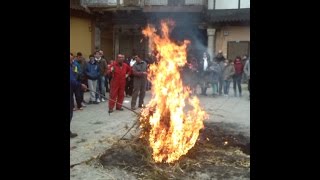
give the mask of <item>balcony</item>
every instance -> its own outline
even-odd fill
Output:
[[[149,6],[156,6],[160,5],[165,6],[176,6],[193,5],[206,5],[206,0],[145,0],[145,1],[144,5]]]
[[[81,0],[81,4],[88,7],[100,7],[113,6],[117,6],[117,0]]]
[[[250,0],[208,0],[208,9],[211,10],[215,9],[216,10],[236,9],[245,9],[250,8]]]
[[[109,0],[81,0],[81,4],[86,6],[89,7],[112,7],[120,5],[123,6],[141,6],[141,4],[142,0]]]

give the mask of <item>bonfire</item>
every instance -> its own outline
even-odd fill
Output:
[[[163,162],[170,163],[178,160],[181,156],[186,154],[195,144],[198,138],[200,129],[204,128],[203,120],[207,118],[206,112],[201,109],[198,98],[194,96],[190,98],[190,88],[183,85],[179,69],[187,63],[187,46],[191,43],[187,39],[177,44],[170,39],[169,34],[175,23],[169,20],[163,20],[161,23],[161,32],[157,32],[155,27],[149,25],[141,32],[151,40],[151,49],[158,52],[157,63],[151,65],[148,74],[148,78],[152,83],[152,99],[143,111],[140,120],[141,134],[140,138],[147,138],[149,145],[152,149],[152,156],[155,162]]]

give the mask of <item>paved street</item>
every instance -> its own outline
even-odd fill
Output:
[[[78,137],[70,139],[70,164],[76,164],[97,156],[106,150],[126,132],[126,126],[130,128],[136,118],[136,116],[128,110],[120,111],[114,111],[109,117],[107,101],[96,105],[89,105],[81,111],[75,111],[71,126],[72,132],[78,133]],[[246,136],[250,136],[250,102],[248,99],[249,93],[248,93],[246,84],[242,84],[243,94],[241,98],[237,97],[233,97],[233,88],[231,82],[230,93],[229,97],[225,97],[221,96],[217,97],[207,96],[198,96],[202,106],[209,115],[208,122],[220,122],[232,124],[236,126],[236,130]],[[76,166],[70,169],[70,179],[76,180],[115,179],[136,179],[133,175],[128,173],[123,170],[105,170],[100,167],[96,167],[91,164],[88,165],[84,163]],[[148,91],[145,100],[145,105],[150,100],[152,92]],[[125,98],[124,105],[130,107],[131,96],[130,98]],[[85,93],[85,100],[89,100],[89,93]],[[211,94],[211,88],[209,88],[206,94]],[[200,93],[200,87],[197,92]],[[127,136],[130,137],[130,132]]]

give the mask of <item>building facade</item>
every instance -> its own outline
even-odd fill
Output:
[[[194,55],[199,57],[205,50],[213,57],[221,49],[227,58],[233,59],[237,56],[241,56],[245,54],[250,54],[250,0],[81,0],[78,2],[95,16],[95,20],[92,26],[94,34],[94,42],[91,38],[91,47],[100,48],[104,51],[107,59],[113,59],[119,52],[128,56],[136,54],[145,57],[151,51],[148,47],[149,41],[143,37],[141,31],[148,23],[157,24],[162,19],[171,19],[175,20],[176,24],[175,28],[171,34],[172,38],[177,40],[188,39],[191,41],[190,50]]]

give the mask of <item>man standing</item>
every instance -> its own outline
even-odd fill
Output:
[[[211,65],[210,57],[209,59],[206,52],[203,53],[203,58],[200,60],[199,65],[199,69],[201,81],[201,95],[207,96],[206,92],[209,82],[210,82],[211,74],[212,71],[209,68]]]
[[[247,59],[246,63],[244,67],[244,71],[246,75],[248,80],[248,85],[249,97],[250,99],[250,58],[248,58],[248,61]]]
[[[99,104],[101,100],[103,103],[105,100],[105,98],[100,95],[106,96],[105,95],[106,90],[105,85],[105,72],[107,68],[107,64],[105,59],[102,58],[102,53],[104,52],[100,50],[95,52],[95,59],[97,62],[99,66],[99,75],[97,81],[97,85],[96,92],[100,93],[98,94],[96,94],[96,100]]]
[[[91,58],[88,63],[87,63],[85,72],[87,77],[88,77],[88,84],[90,92],[90,99],[89,104],[98,104],[98,102],[96,100],[96,93],[93,91],[96,91],[97,87],[97,82],[100,75],[100,70],[98,62],[96,61],[94,57],[91,57]]]
[[[80,66],[80,69],[78,70],[80,82],[83,84],[88,84],[85,82],[87,82],[85,78],[84,72],[85,70],[85,66],[86,62],[84,58],[83,57],[81,52],[78,52],[76,57],[75,61],[77,61]],[[82,89],[80,92],[80,97],[82,104],[81,102],[82,107],[86,107],[84,99],[84,92]]]
[[[236,58],[234,62],[235,73],[233,77],[233,82],[234,96],[237,97],[237,93],[236,89],[238,89],[235,87],[238,87],[239,93],[239,97],[243,96],[242,95],[241,81],[242,77],[243,71],[244,66],[243,65],[240,57],[239,56],[237,57]]]
[[[74,74],[75,77],[78,82],[80,82],[81,67],[79,63],[74,58],[72,53],[69,55],[73,57],[70,60],[70,65]],[[75,96],[77,105],[77,109],[82,110],[83,110],[82,106],[81,91],[82,91],[81,88],[75,88],[73,89],[73,93]],[[75,110],[76,110],[76,108],[72,109]]]
[[[83,89],[87,89],[87,86],[78,82],[73,71],[72,67],[70,65],[70,123],[71,125],[71,121],[73,116],[73,105],[74,107],[73,90],[75,89],[81,88]],[[77,134],[76,133],[72,133],[70,129],[70,138],[73,138],[77,136]],[[73,57],[73,56],[70,52],[70,62],[72,61]]]
[[[225,57],[223,55],[221,50],[219,50],[217,56],[215,58],[217,63],[219,64],[221,71],[222,69],[223,71],[225,64],[224,66],[225,62]],[[219,95],[222,95],[222,91],[224,82],[223,75],[222,71],[221,72],[219,75]]]
[[[126,97],[132,96],[133,90],[133,83],[134,79],[132,75],[132,74],[127,78],[126,85],[126,90],[125,88]],[[136,63],[136,61],[135,57],[132,57],[129,62],[129,59],[126,64],[128,64],[132,70],[132,66]]]
[[[215,59],[210,67],[210,68],[212,71],[212,82],[211,80],[212,86],[212,88],[213,94],[211,95],[216,96],[218,93],[218,89],[219,77],[222,71],[222,70],[220,66],[216,60]]]
[[[125,63],[124,62],[125,57],[121,54],[118,54],[116,61],[110,65],[110,69],[108,69],[108,75],[109,73],[112,78],[111,83],[111,88],[109,106],[109,113],[112,113],[116,101],[116,110],[124,111],[123,110],[122,105],[124,98],[124,94],[126,82],[126,77],[130,76],[131,71],[129,66]]]
[[[146,90],[147,76],[147,64],[146,62],[141,60],[140,57],[136,56],[135,57],[136,62],[132,65],[133,83],[133,91],[131,105],[131,109],[134,110],[136,109],[136,102],[139,92],[139,100],[138,107],[141,108],[143,107],[144,99]]]
[[[247,74],[243,73],[242,78],[242,83],[247,83],[248,80],[246,75]],[[244,55],[242,59],[242,64],[245,65],[248,60],[248,56],[246,55]]]

